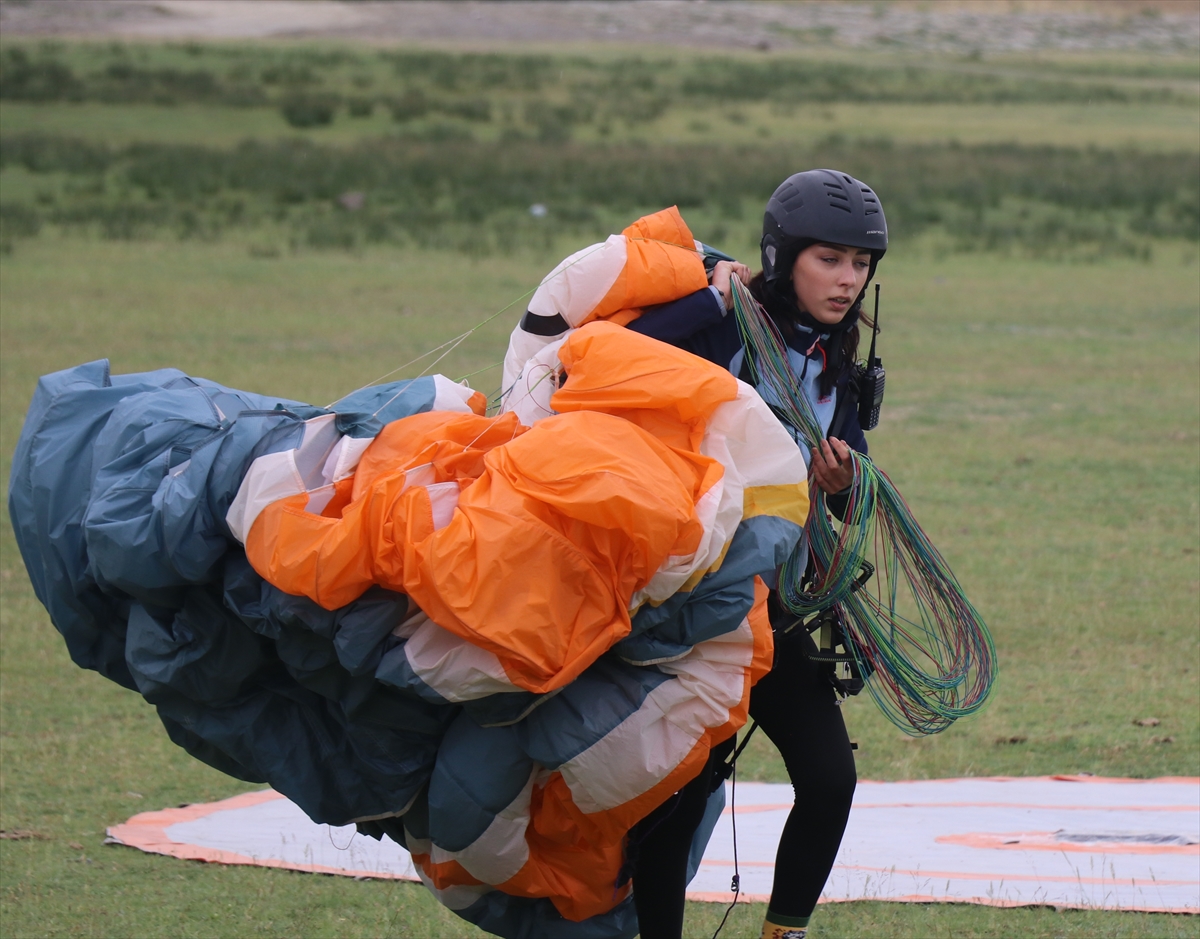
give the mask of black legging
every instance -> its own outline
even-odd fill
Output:
[[[684,914],[687,867],[694,833],[703,817],[709,796],[719,785],[716,768],[733,750],[736,739],[732,737],[712,749],[707,763],[702,772],[630,831],[627,851],[633,871],[634,902],[642,939],[677,939],[681,936]]]
[[[833,864],[847,823],[857,779],[852,748],[833,687],[822,670],[827,667],[810,661],[804,651],[817,652],[814,641],[800,627],[785,635],[776,634],[775,667],[751,690],[750,713],[782,754],[795,794],[795,803],[780,837],[769,911],[789,917],[811,916]]]
[[[847,821],[856,784],[853,753],[833,688],[820,665],[809,660],[804,650],[817,651],[814,642],[801,628],[785,634],[776,633],[774,669],[751,690],[750,713],[781,753],[794,789],[796,802],[785,825],[778,846],[770,911],[790,918],[811,915],[834,862]],[[682,932],[687,861],[693,834],[703,814],[707,797],[714,787],[715,763],[728,756],[731,740],[715,750],[703,772],[634,829],[629,840],[635,847],[634,897],[642,939],[677,939]]]

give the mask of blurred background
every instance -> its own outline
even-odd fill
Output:
[[[446,247],[478,254],[601,236],[640,211],[677,203],[702,239],[752,253],[765,195],[797,166],[832,165],[847,168],[887,193],[887,211],[897,245],[920,238],[943,250],[1044,253],[1071,259],[1146,256],[1150,238],[1194,240],[1199,209],[1196,197],[1196,3],[954,3],[440,3],[57,0],[2,4],[4,251],[48,225],[111,239],[257,237],[260,250],[351,249],[376,244]]]
[[[994,631],[1002,672],[987,711],[937,737],[913,740],[893,731],[865,695],[846,706],[862,779],[1073,773],[1137,777],[1200,774],[1200,5],[1192,0],[939,0],[935,2],[338,2],[334,0],[1,0],[0,7],[0,430],[4,477],[37,376],[105,356],[116,373],[171,366],[248,390],[325,403],[382,374],[418,375],[413,359],[514,302],[436,368],[489,394],[523,297],[560,258],[668,205],[678,205],[697,237],[757,267],[762,206],[780,180],[806,167],[833,166],[865,180],[881,195],[892,244],[879,272],[888,396],[870,445]],[[226,797],[247,788],[174,749],[145,701],[74,667],[31,590],[7,523],[0,534],[0,863],[4,935],[479,935],[416,888],[183,863],[102,847],[103,827],[154,807]],[[1195,919],[1135,914],[854,903],[821,909],[821,936],[1194,935]],[[744,777],[785,781],[778,755],[760,738],[747,750]],[[689,908],[689,934],[710,935],[722,911],[699,903]],[[762,911],[738,910],[725,935],[756,935]]]

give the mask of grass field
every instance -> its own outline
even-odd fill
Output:
[[[871,452],[898,485],[994,632],[1002,672],[987,711],[937,737],[913,741],[888,726],[865,695],[846,706],[862,779],[1069,773],[1123,776],[1200,775],[1200,372],[1200,264],[1195,237],[1155,238],[1123,226],[1138,256],[1093,256],[1094,263],[1070,263],[1056,250],[956,251],[952,233],[932,223],[921,236],[897,241],[880,269],[888,397]],[[109,236],[49,221],[14,241],[0,263],[0,434],[4,479],[33,385],[42,373],[106,356],[117,373],[170,365],[239,387],[323,404],[417,356],[520,297],[584,235],[566,227],[486,255],[354,239],[349,250],[319,250],[289,240],[288,222],[268,216],[203,239],[160,230]],[[192,760],[170,744],[147,703],[73,664],[31,591],[7,522],[0,533],[0,828],[28,836],[0,842],[0,932],[5,936],[473,936],[481,934],[443,909],[420,887],[193,864],[102,846],[103,828],[141,810],[225,797],[248,788]],[[932,146],[953,139],[1120,149],[1133,132],[1146,151],[1197,154],[1195,106],[1169,102],[1027,102],[1002,104],[837,101],[829,122],[850,135],[893,122],[895,139]],[[0,108],[0,143],[31,130],[123,146],[143,142],[229,147],[244,136],[278,139],[326,134],[345,144],[397,126],[382,106],[358,124],[340,113],[328,128],[291,130],[272,106],[236,107],[217,102],[4,101]],[[821,907],[813,936],[1195,936],[1196,918],[1126,913],[855,903]],[[1176,63],[1091,59],[1003,65],[1020,76],[1188,93],[1187,71]],[[523,307],[518,302],[438,368],[490,393],[508,333]],[[615,123],[615,135],[659,142],[720,136],[682,102],[643,124]],[[33,205],[52,184],[66,201],[79,178],[0,168],[1,200]],[[725,236],[724,247],[752,260],[754,210],[739,218],[713,202],[684,211]],[[813,106],[786,116],[761,100],[718,112],[771,121],[801,140],[804,120],[826,120]],[[741,766],[741,778],[786,780],[775,751],[758,738]],[[710,935],[724,910],[693,903],[686,935]],[[739,908],[722,935],[757,936],[762,909]],[[587,231],[619,218],[619,210],[597,202]],[[80,74],[98,66],[68,46],[62,55]],[[570,145],[587,148],[600,124],[593,120]],[[155,68],[195,55],[172,47]],[[343,77],[337,93],[353,93],[353,73],[343,62]],[[1186,172],[1175,205],[1190,206]]]

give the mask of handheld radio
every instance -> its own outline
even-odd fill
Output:
[[[858,414],[861,427],[864,431],[872,430],[878,425],[885,387],[885,370],[880,359],[875,356],[878,329],[880,284],[876,283],[875,290],[874,321],[870,349],[865,366],[859,370],[859,391]]]

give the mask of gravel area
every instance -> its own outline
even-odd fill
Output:
[[[614,0],[610,2],[486,2],[482,0],[401,2],[319,0],[0,0],[0,29],[5,35],[196,39],[337,38],[393,43],[438,42],[466,44],[588,42],[636,43],[777,50],[819,46],[905,50],[969,54],[1053,50],[1088,51],[1135,51],[1174,54],[1200,52],[1200,2],[1193,0],[1105,0],[1101,2],[980,0],[939,0],[935,3],[879,2],[730,2],[726,0]]]

